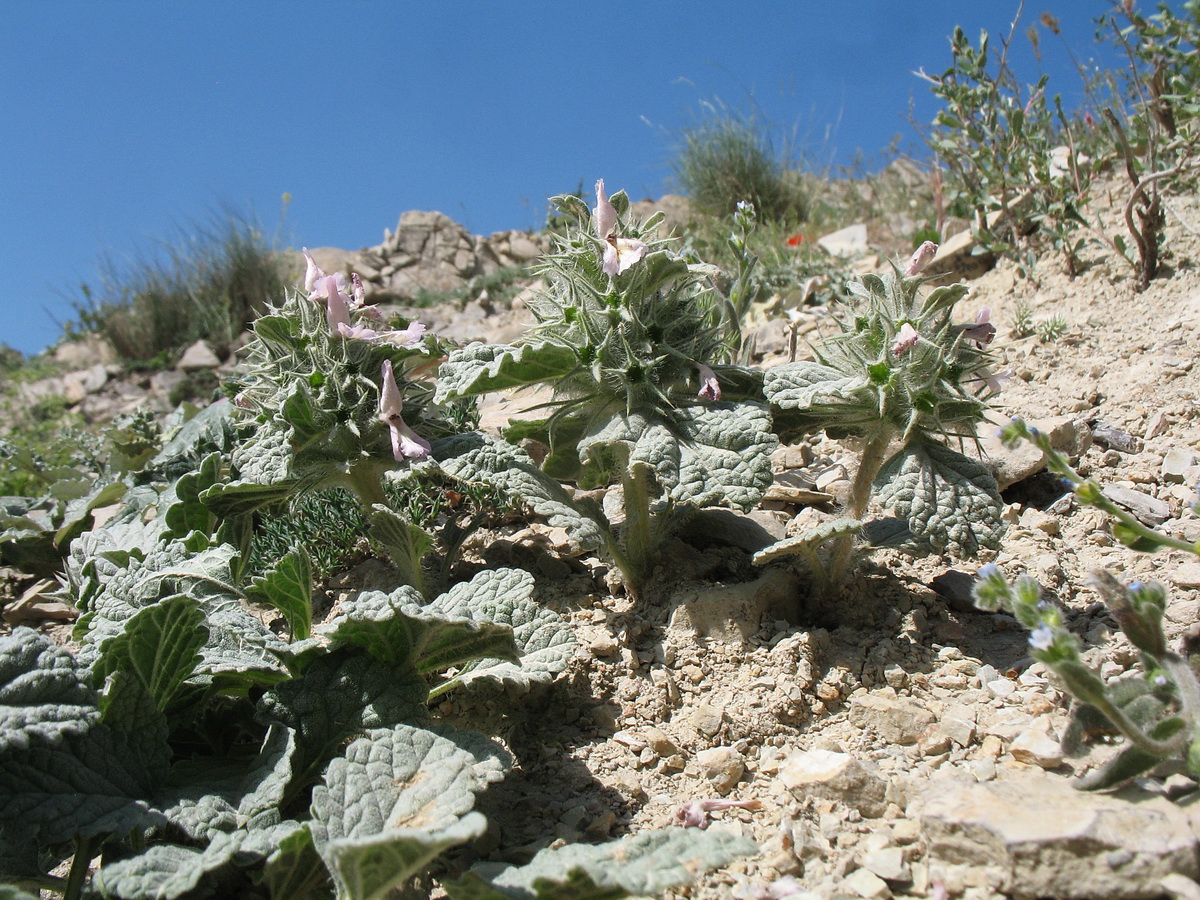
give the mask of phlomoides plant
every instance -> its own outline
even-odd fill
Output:
[[[235,404],[245,410],[252,434],[231,454],[235,479],[211,486],[204,499],[214,511],[225,518],[320,490],[338,487],[350,491],[361,504],[372,538],[384,546],[404,581],[430,597],[445,587],[445,571],[435,584],[427,585],[423,559],[434,542],[424,525],[390,503],[388,485],[395,478],[413,477],[415,467],[430,456],[431,443],[412,429],[414,424],[431,437],[456,431],[463,411],[429,404],[433,388],[421,378],[431,373],[441,353],[440,343],[417,322],[404,329],[387,329],[372,319],[373,308],[362,305],[357,279],[351,299],[341,276],[327,276],[310,260],[306,285],[309,297],[294,296],[256,321],[248,351],[250,363]]]
[[[1044,599],[1038,582],[1027,574],[1010,581],[996,565],[983,566],[973,592],[979,608],[1009,612],[1030,630],[1031,654],[1055,672],[1075,699],[1070,726],[1064,736],[1064,749],[1075,754],[1096,737],[1119,734],[1126,744],[1080,783],[1086,789],[1107,789],[1146,772],[1163,760],[1182,759],[1193,774],[1200,775],[1200,642],[1194,629],[1186,634],[1181,650],[1171,650],[1163,625],[1167,602],[1166,588],[1154,581],[1123,584],[1107,571],[1095,571],[1089,581],[1140,655],[1141,671],[1107,682],[1081,660],[1082,641],[1067,628],[1060,608]],[[1061,477],[1081,504],[1099,509],[1113,517],[1112,535],[1131,549],[1151,553],[1164,548],[1200,555],[1200,545],[1156,532],[1107,497],[1098,483],[1078,475],[1063,455],[1051,447],[1049,437],[1017,419],[1001,430],[1001,437],[1010,447],[1027,440],[1042,450],[1052,471]]]
[[[905,270],[881,276],[867,275],[850,287],[861,304],[838,321],[840,332],[815,344],[815,361],[795,362],[768,370],[763,384],[778,434],[786,441],[821,428],[832,438],[854,438],[862,452],[844,517],[766,548],[755,555],[756,564],[795,554],[805,558],[825,595],[839,588],[848,570],[856,540],[861,532],[871,543],[895,543],[917,552],[941,552],[970,557],[983,547],[996,547],[1003,532],[1002,505],[995,479],[984,464],[953,449],[948,441],[973,441],[987,406],[986,398],[999,389],[985,348],[996,332],[985,311],[972,324],[953,324],[953,308],[969,289],[960,284],[936,288],[922,296],[920,271],[937,249],[928,242],[916,251]],[[872,500],[895,512],[895,519],[865,523]],[[817,552],[828,541],[832,546],[826,559]]]
[[[135,900],[147,897],[260,896],[286,900],[383,900],[424,873],[446,850],[478,840],[488,828],[474,798],[508,773],[513,761],[503,747],[483,734],[439,720],[430,702],[449,691],[520,695],[554,679],[575,655],[575,640],[563,618],[535,602],[535,578],[517,569],[486,569],[434,596],[412,584],[346,592],[328,621],[314,624],[312,565],[303,545],[289,550],[262,574],[248,577],[247,554],[255,529],[253,512],[272,499],[303,498],[335,484],[357,493],[389,549],[404,548],[405,536],[387,533],[409,524],[389,507],[386,473],[406,470],[461,434],[425,442],[408,423],[433,436],[435,407],[403,404],[402,385],[427,356],[416,332],[377,332],[343,314],[340,287],[330,278],[322,309],[313,299],[293,298],[259,323],[254,367],[238,400],[250,407],[253,428],[225,429],[226,418],[197,416],[156,456],[157,473],[196,460],[172,480],[138,484],[124,495],[125,507],[101,527],[86,529],[70,544],[63,595],[80,609],[73,652],[26,628],[0,638],[0,892],[52,890],[69,900],[98,896]],[[538,854],[526,867],[501,866],[442,879],[446,893],[457,900],[608,897],[655,892],[756,849],[731,831],[674,828],[649,831],[602,846],[570,847]],[[266,626],[259,606],[276,607],[286,621],[286,634]],[[539,496],[537,485],[527,491],[553,518],[556,496]],[[47,873],[61,864],[70,869],[66,878]],[[503,466],[511,481],[520,467]]]
[[[706,505],[753,509],[772,480],[769,456],[777,445],[765,406],[743,399],[758,393],[757,375],[731,363],[740,338],[736,311],[710,284],[713,268],[693,262],[669,250],[669,242],[655,237],[661,214],[641,224],[622,220],[629,208],[623,192],[609,198],[599,181],[594,213],[574,196],[552,200],[578,223],[559,238],[539,271],[549,286],[529,304],[537,322],[526,339],[513,346],[475,343],[453,353],[440,369],[436,400],[444,401],[505,389],[547,384],[553,391],[545,419],[513,423],[506,435],[509,439],[534,438],[549,448],[541,472],[585,489],[619,484],[624,507],[623,523],[609,523],[595,506],[574,506],[576,523],[588,522],[589,542],[610,554],[630,591],[638,593],[660,558],[663,541],[690,511]],[[523,477],[531,484],[536,474],[523,462]],[[561,509],[567,494],[555,498]]]

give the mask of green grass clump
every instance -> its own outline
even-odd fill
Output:
[[[681,189],[699,211],[719,216],[732,215],[740,201],[749,201],[764,219],[797,222],[807,219],[810,200],[803,176],[794,168],[787,152],[777,146],[770,127],[757,114],[738,112],[718,103],[705,103],[701,120],[683,128],[676,157],[671,165]]]
[[[144,254],[122,267],[109,260],[102,264],[98,288],[82,285],[83,300],[74,303],[79,320],[67,328],[69,332],[94,332],[106,337],[123,361],[143,362],[168,355],[197,340],[206,339],[218,344],[229,344],[270,302],[282,297],[289,283],[280,258],[253,219],[227,212],[206,225],[189,229],[175,245],[162,245],[157,252]]]

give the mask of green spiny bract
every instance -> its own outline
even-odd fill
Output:
[[[517,346],[473,344],[452,354],[439,370],[438,400],[536,384],[552,386],[551,414],[541,421],[515,423],[506,436],[536,438],[550,447],[543,472],[588,488],[621,483],[626,515],[620,541],[605,524],[605,544],[634,592],[658,560],[658,548],[681,514],[696,506],[721,505],[752,509],[771,482],[769,455],[777,444],[761,404],[727,401],[757,394],[757,375],[730,363],[741,338],[736,313],[708,282],[714,270],[674,253],[654,235],[661,217],[619,227],[619,217],[629,209],[624,194],[606,198],[600,183],[595,217],[577,197],[561,197],[554,200],[577,220],[539,270],[549,285],[529,304],[538,322]]]
[[[270,447],[277,458],[281,448],[288,457],[279,461],[293,477],[317,478],[317,484],[350,487],[363,498],[365,472],[370,469],[376,482],[382,473],[397,466],[389,445],[389,428],[379,419],[383,362],[390,361],[405,396],[405,419],[410,423],[421,422],[432,388],[404,377],[430,359],[432,338],[419,345],[407,347],[343,337],[332,332],[320,305],[295,295],[254,323],[255,338],[249,346],[250,367],[236,404],[253,412],[257,431],[253,439],[242,445],[240,457],[247,460]]]
[[[434,337],[417,338],[418,325],[405,332],[372,331],[359,324],[341,327],[313,301],[295,295],[255,323],[255,338],[249,346],[250,369],[235,403],[253,414],[252,433],[231,454],[237,480],[212,486],[203,499],[219,516],[234,516],[314,490],[343,487],[356,495],[371,525],[370,536],[384,546],[406,584],[427,591],[421,558],[434,546],[431,536],[390,504],[384,480],[403,469],[406,462],[427,455],[430,446],[411,429],[412,422],[428,434],[453,430],[452,418],[428,402],[433,389],[415,379],[442,351]]]
[[[730,362],[739,338],[737,322],[729,317],[721,299],[708,282],[713,268],[689,261],[668,249],[669,242],[654,237],[663,215],[657,214],[642,224],[628,223],[628,239],[646,244],[645,258],[614,276],[604,273],[602,260],[608,244],[589,227],[590,216],[577,197],[556,197],[551,202],[578,216],[580,226],[557,238],[555,249],[536,270],[549,286],[529,304],[537,322],[525,343],[548,343],[571,349],[576,364],[553,383],[558,416],[565,420],[584,414],[593,420],[637,413],[669,417],[678,406],[694,404],[701,384],[698,366],[702,364],[717,369]],[[611,199],[620,214],[628,211],[628,200],[619,192]],[[737,382],[744,383],[747,373],[737,372]]]
[[[999,518],[1002,506],[994,478],[983,465],[948,447],[947,440],[973,440],[996,382],[985,347],[996,330],[982,313],[973,325],[952,323],[953,306],[968,292],[963,284],[936,288],[922,299],[915,257],[906,274],[867,275],[850,288],[863,302],[859,310],[838,320],[839,332],[814,346],[816,361],[796,362],[767,371],[763,385],[778,433],[785,440],[822,428],[832,437],[855,437],[861,441],[863,453],[846,512],[850,522],[864,518],[874,490],[882,505],[893,508],[904,524],[902,539],[912,549],[972,555],[981,547],[996,547],[1004,527]],[[835,536],[813,533],[814,542],[835,541],[829,567],[813,572],[828,590],[837,585],[848,569],[854,536],[843,529]],[[808,555],[797,537],[788,545]],[[897,440],[901,446],[889,456],[888,452]]]

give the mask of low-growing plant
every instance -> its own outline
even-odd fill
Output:
[[[810,202],[809,189],[800,170],[792,148],[779,146],[773,129],[758,112],[738,111],[718,100],[702,104],[701,119],[683,128],[672,167],[680,187],[699,211],[718,216],[733,216],[739,202],[750,202],[766,218],[779,221],[798,222],[806,219]]]
[[[1080,155],[1070,119],[1057,95],[1047,100],[1047,75],[1024,87],[1006,61],[1012,32],[997,56],[992,56],[990,36],[982,31],[977,48],[958,27],[951,38],[953,65],[939,76],[926,76],[936,97],[944,103],[926,140],[953,176],[949,200],[950,212],[973,217],[975,233],[989,249],[1021,258],[1020,243],[1035,231],[1062,255],[1070,277],[1080,270],[1080,253],[1089,239],[1084,230],[1090,226],[1079,208],[1090,187],[1090,174]]]
[[[105,336],[122,360],[141,362],[172,353],[202,337],[224,345],[234,340],[260,312],[285,291],[288,276],[282,261],[253,219],[227,212],[206,226],[197,223],[186,229],[176,245],[164,245],[155,253],[145,253],[123,267],[110,259],[102,264],[98,287],[81,286],[82,298],[75,303],[77,320],[67,328],[68,333],[94,332]]]
[[[337,488],[349,491],[359,501],[372,538],[386,549],[403,582],[432,597],[439,585],[426,583],[425,556],[434,546],[426,527],[389,503],[388,482],[412,476],[412,462],[429,458],[431,445],[414,427],[433,437],[452,433],[463,417],[430,403],[432,388],[421,376],[431,374],[442,348],[418,321],[398,330],[378,323],[373,308],[362,305],[362,285],[356,279],[352,299],[341,276],[325,275],[310,258],[306,282],[309,297],[294,295],[254,323],[254,338],[247,347],[248,370],[240,381],[236,403],[248,412],[250,436],[232,454],[233,480],[212,486],[205,499],[223,517],[243,514],[311,492]]]
[[[513,761],[496,741],[439,722],[428,706],[439,695],[491,683],[516,696],[556,678],[576,652],[573,635],[559,616],[534,601],[534,578],[518,569],[491,569],[443,589],[422,579],[423,516],[452,518],[461,535],[463,516],[496,503],[471,481],[452,514],[390,474],[413,475],[415,462],[431,477],[452,478],[426,460],[449,442],[480,447],[479,435],[419,436],[470,416],[442,416],[416,377],[441,348],[415,324],[401,332],[370,328],[367,309],[352,309],[339,280],[310,267],[310,297],[292,297],[257,322],[252,365],[236,398],[248,416],[228,431],[229,405],[188,422],[146,462],[134,429],[120,442],[126,459],[146,463],[116,516],[71,542],[62,596],[79,608],[75,654],[24,628],[0,639],[0,878],[21,888],[117,898],[267,895],[281,899],[381,900],[423,873],[447,850],[480,838],[487,822],[473,807],[476,795],[506,774]],[[662,889],[755,849],[734,834],[678,828],[645,832],[600,848],[569,847],[540,854],[527,866],[471,871],[442,885],[453,898],[618,897]],[[257,512],[337,486],[354,493],[370,531],[392,554],[409,583],[387,591],[352,591],[323,625],[312,620],[313,562],[303,545],[289,548],[259,572],[250,568]],[[523,473],[497,450],[475,455],[498,466],[510,481]],[[45,874],[62,861],[70,864],[66,879]],[[263,623],[277,610],[285,637]]]
[[[1040,319],[1035,319],[1030,304],[1025,300],[1021,300],[1016,303],[1012,316],[1011,334],[1014,339],[1022,339],[1036,335],[1042,343],[1053,343],[1062,337],[1069,329],[1069,322],[1063,315],[1059,314]]]
[[[1167,603],[1166,589],[1156,581],[1123,584],[1105,570],[1094,572],[1089,581],[1140,655],[1141,671],[1107,682],[1081,660],[1082,641],[1068,629],[1059,607],[1044,600],[1037,580],[1027,574],[1010,581],[996,565],[982,567],[974,591],[976,604],[985,611],[1003,609],[1032,631],[1029,641],[1032,655],[1053,671],[1075,699],[1070,726],[1064,737],[1064,749],[1074,753],[1102,736],[1117,734],[1125,738],[1125,744],[1080,784],[1087,789],[1108,789],[1146,772],[1165,760],[1182,760],[1190,772],[1200,775],[1200,644],[1192,632],[1179,651],[1171,650],[1163,627]],[[1171,537],[1148,527],[1108,498],[1099,484],[1076,473],[1064,455],[1052,447],[1048,436],[1017,419],[1001,430],[1001,438],[1011,447],[1028,440],[1042,451],[1052,472],[1061,477],[1082,505],[1099,509],[1113,517],[1112,532],[1119,542],[1135,550],[1150,553],[1169,548],[1200,556],[1200,544]]]
[[[667,242],[653,237],[659,220],[620,224],[629,204],[623,192],[609,198],[598,181],[595,213],[572,196],[554,199],[576,217],[577,226],[561,237],[538,271],[549,287],[528,304],[537,321],[528,338],[516,345],[474,344],[453,353],[440,369],[437,399],[446,400],[532,385],[552,386],[551,415],[534,422],[514,423],[506,433],[511,439],[536,438],[549,449],[541,469],[546,475],[587,489],[620,484],[624,515],[619,526],[607,521],[597,508],[575,504],[574,522],[581,527],[581,542],[608,552],[632,593],[638,593],[661,558],[662,544],[685,517],[700,506],[721,505],[752,509],[771,482],[769,454],[777,444],[764,406],[742,399],[758,393],[757,375],[731,363],[741,335],[736,309],[708,283],[713,270],[670,251]]]
[[[1123,212],[1128,233],[1133,241],[1136,259],[1126,252],[1123,242],[1113,244],[1138,270],[1138,290],[1145,290],[1158,272],[1165,222],[1164,195],[1194,182],[1200,167],[1200,105],[1195,100],[1200,83],[1200,64],[1196,63],[1200,46],[1200,5],[1191,1],[1183,4],[1184,15],[1177,15],[1167,4],[1159,4],[1157,13],[1144,17],[1132,3],[1113,4],[1112,12],[1098,18],[1098,37],[1114,40],[1126,53],[1130,64],[1124,75],[1127,109],[1107,107],[1102,112],[1131,188]]]
[[[976,442],[976,430],[988,407],[987,397],[999,389],[986,348],[996,331],[984,313],[973,323],[953,324],[953,309],[969,290],[960,284],[936,288],[922,297],[920,271],[937,249],[932,243],[919,249],[905,268],[883,276],[867,275],[850,287],[861,305],[837,319],[839,332],[812,347],[817,360],[789,363],[766,371],[763,390],[770,405],[776,431],[786,441],[822,428],[832,438],[853,438],[861,449],[861,458],[849,492],[846,516],[762,550],[754,557],[757,565],[796,554],[806,559],[827,601],[843,585],[860,531],[872,543],[899,543],[914,552],[934,552],[973,556],[980,548],[997,546],[1004,529],[1001,502],[995,479],[984,464],[949,447],[950,440]],[[896,514],[897,519],[868,523],[864,521],[873,499]],[[829,558],[821,558],[820,547],[830,542]]]

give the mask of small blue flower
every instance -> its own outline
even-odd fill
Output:
[[[1051,648],[1054,642],[1054,634],[1052,629],[1047,625],[1043,624],[1036,627],[1031,633],[1029,639],[1029,644],[1034,650],[1045,651]]]
[[[1161,674],[1157,674],[1153,679],[1156,686],[1162,688],[1166,687],[1168,684],[1168,680],[1166,676]]]
[[[977,577],[983,579],[989,579],[999,574],[1000,574],[1000,568],[994,563],[987,563],[977,571]]]
[[[1141,591],[1144,586],[1143,582],[1139,580],[1135,580],[1135,581],[1128,583],[1128,590],[1132,592],[1137,592]]]

